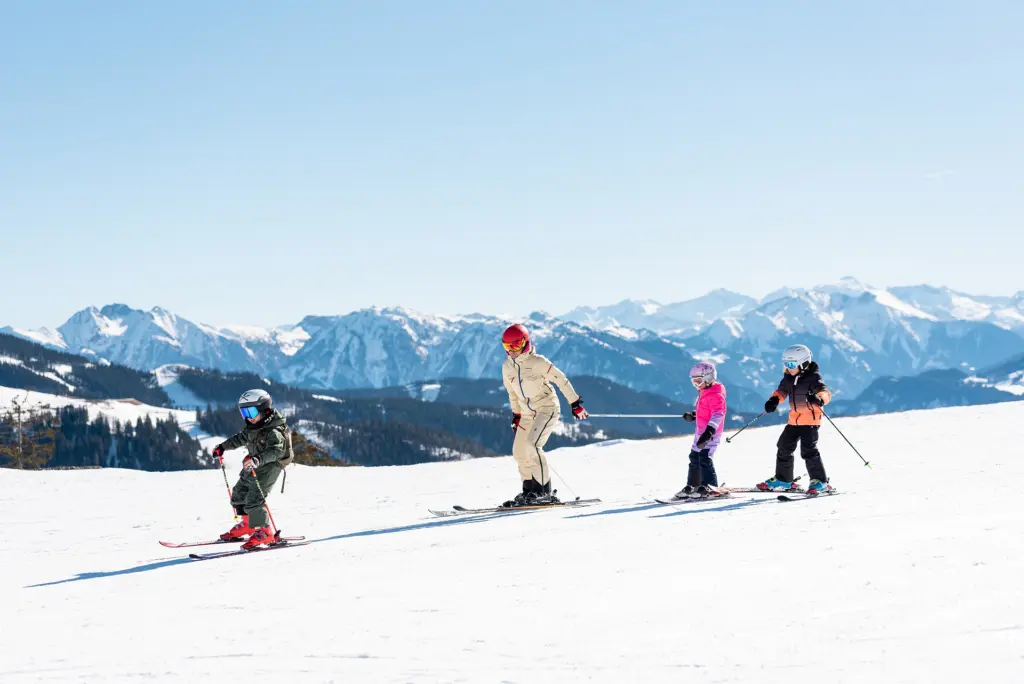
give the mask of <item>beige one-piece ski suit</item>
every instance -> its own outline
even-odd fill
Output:
[[[513,456],[518,466],[521,478],[525,482],[532,478],[541,485],[546,485],[550,479],[550,472],[543,448],[559,420],[560,411],[558,399],[552,384],[556,384],[570,404],[580,399],[567,377],[544,356],[531,351],[520,355],[515,359],[510,357],[502,364],[503,381],[508,394],[513,413],[521,415],[520,427],[516,430],[513,446]]]

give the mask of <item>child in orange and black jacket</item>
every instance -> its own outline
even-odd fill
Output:
[[[784,377],[765,405],[765,411],[772,414],[782,400],[789,398],[790,408],[788,423],[777,443],[776,467],[775,476],[757,485],[762,491],[798,489],[794,484],[794,454],[799,442],[801,456],[811,479],[807,489],[809,494],[827,493],[833,490],[828,480],[817,444],[823,406],[830,402],[832,395],[823,381],[818,364],[812,360],[811,350],[804,345],[792,345],[783,352]]]

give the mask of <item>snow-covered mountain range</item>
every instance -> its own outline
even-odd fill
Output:
[[[641,301],[625,300],[614,305],[599,307],[578,307],[561,316],[562,319],[604,329],[645,329],[665,333],[692,331],[721,318],[740,316],[756,308],[759,302],[751,297],[722,289],[718,289],[698,298],[677,303],[663,304],[650,300]]]
[[[777,381],[779,352],[797,340],[811,345],[831,385],[849,399],[879,377],[913,375],[929,369],[956,368],[968,374],[977,368],[988,368],[1024,352],[1024,292],[1011,297],[973,296],[929,285],[876,289],[849,277],[838,282],[809,289],[782,289],[760,300],[720,289],[694,300],[667,304],[626,301],[608,307],[578,308],[559,317],[534,312],[525,322],[532,330],[539,350],[555,359],[567,373],[604,377],[631,388],[677,399],[692,399],[686,373],[695,358],[716,360],[734,398],[740,392],[762,394]],[[272,329],[243,326],[217,326],[195,323],[160,308],[143,311],[117,304],[82,310],[54,330],[0,329],[63,350],[151,371],[169,364],[252,372],[297,386],[337,389],[393,386],[448,377],[497,377],[504,355],[496,341],[509,320],[485,315],[435,316],[398,308],[372,308],[336,316],[308,316],[296,324]]]
[[[670,338],[684,341],[690,348],[704,351],[727,366],[734,363],[742,368],[741,374],[757,388],[773,384],[779,372],[775,362],[784,347],[799,340],[814,349],[830,381],[849,395],[862,391],[876,378],[883,376],[908,376],[932,369],[955,368],[968,373],[975,369],[989,367],[1018,353],[1024,334],[1024,295],[974,298],[947,289],[925,286],[884,289],[872,288],[848,277],[836,284],[805,290],[782,290],[765,297],[757,307],[740,316],[724,316],[693,333],[669,333]]]

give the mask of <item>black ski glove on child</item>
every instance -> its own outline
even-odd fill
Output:
[[[704,445],[711,440],[715,433],[715,427],[709,424],[702,433],[698,439],[697,444],[698,449],[703,449]]]

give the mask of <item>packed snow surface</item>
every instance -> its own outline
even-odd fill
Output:
[[[0,510],[4,511],[0,614],[4,628],[0,680],[4,682],[586,682],[1024,682],[1024,458],[1024,403],[848,418],[836,422],[874,465],[867,470],[830,425],[822,426],[820,443],[830,475],[842,496],[785,504],[763,494],[669,508],[643,502],[645,497],[670,495],[683,484],[688,437],[554,450],[550,456],[560,494],[603,498],[601,506],[446,519],[431,517],[426,509],[496,504],[520,489],[510,457],[384,469],[290,467],[286,491],[271,495],[272,513],[286,534],[304,534],[315,542],[304,547],[202,562],[189,561],[186,550],[164,549],[156,541],[210,538],[233,524],[220,471],[148,473],[119,470],[0,472]],[[750,429],[717,452],[718,475],[728,484],[749,485],[772,474],[778,428]],[[232,455],[229,474],[237,472],[239,454]]]

